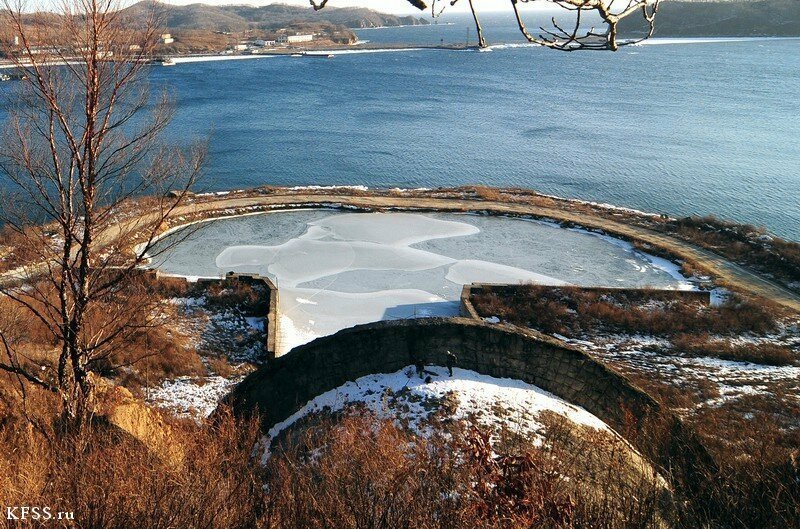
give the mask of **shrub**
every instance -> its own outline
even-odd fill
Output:
[[[706,335],[679,335],[672,340],[675,351],[692,356],[707,356],[729,360],[779,366],[791,365],[797,362],[797,354],[788,346],[772,343],[762,343],[734,344],[726,340],[715,340]]]
[[[769,304],[734,296],[720,307],[710,307],[698,302],[692,302],[653,290],[603,292],[571,287],[552,287],[537,285],[523,285],[518,287],[487,289],[473,293],[473,303],[480,316],[497,316],[513,324],[535,328],[543,332],[573,335],[601,330],[610,332],[635,333],[669,336],[686,333],[705,332],[732,334],[747,332],[763,333],[776,329],[776,319]]]

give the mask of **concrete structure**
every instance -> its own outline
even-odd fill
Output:
[[[313,41],[313,34],[302,34],[292,35],[282,34],[277,37],[277,43],[282,44],[295,44],[309,42]]]
[[[671,467],[685,483],[694,483],[694,472],[701,472],[714,463],[702,446],[678,418],[621,375],[582,351],[539,333],[505,325],[491,325],[465,318],[385,321],[353,327],[298,347],[251,374],[223,400],[238,414],[260,413],[265,430],[287,418],[314,397],[347,382],[369,374],[394,372],[414,363],[414,358],[420,356],[426,364],[445,365],[447,349],[458,355],[458,366],[495,377],[518,379],[537,386],[586,409],[610,425],[644,455],[663,468]]]
[[[174,38],[168,33],[160,35],[160,43],[163,44],[170,44],[174,42]]]
[[[203,284],[233,282],[239,281],[240,282],[254,284],[258,283],[266,286],[268,290],[268,308],[267,313],[263,316],[265,319],[265,333],[264,342],[266,357],[269,362],[276,357],[276,346],[278,333],[277,324],[278,289],[269,278],[255,274],[240,274],[230,273],[223,279],[199,279],[197,282]]]
[[[221,279],[212,279],[204,278],[198,279],[198,283],[208,285],[208,284],[223,283],[237,281],[245,282],[253,284],[256,283],[264,284],[268,290],[267,313],[262,316],[265,318],[265,334],[264,338],[265,356],[268,362],[272,360],[276,357],[276,347],[278,336],[278,324],[277,309],[279,296],[277,286],[267,277],[254,274],[236,274],[232,273]],[[158,270],[140,270],[144,274],[149,275],[158,281],[162,276]],[[188,282],[188,279],[177,277],[170,277],[170,281],[179,281]]]

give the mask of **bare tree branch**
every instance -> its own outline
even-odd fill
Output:
[[[590,50],[617,50],[622,46],[638,43],[652,36],[660,0],[510,0],[518,27],[523,36],[531,43],[563,51]],[[551,21],[555,29],[540,28],[541,34],[534,35],[529,32],[520,11],[519,4],[532,4],[536,2],[553,4],[575,13],[575,20],[570,29],[566,29],[554,17]],[[639,11],[649,27],[646,35],[638,39],[619,41],[617,37],[617,22]],[[478,47],[483,48],[488,46],[474,1],[468,0],[469,6],[478,35]],[[606,28],[602,31],[596,31],[594,26],[585,27],[585,13],[593,13]],[[440,16],[446,8],[446,3],[437,12],[436,5],[437,0],[432,0],[430,7],[432,18]],[[420,10],[428,9],[427,4],[420,0],[408,0],[410,4]],[[323,0],[318,3],[314,0],[309,0],[314,10],[324,9],[329,0]],[[459,0],[449,0],[449,6],[454,6]]]
[[[4,208],[0,216],[38,259],[22,271],[19,283],[0,285],[0,294],[21,308],[50,334],[58,347],[55,381],[47,382],[25,364],[20,353],[3,337],[7,359],[0,368],[35,385],[58,391],[67,415],[78,419],[91,411],[93,392],[91,367],[151,324],[152,305],[137,296],[136,277],[156,239],[200,175],[206,150],[201,147],[179,149],[165,144],[161,137],[172,116],[171,100],[164,94],[153,103],[145,75],[160,31],[160,5],[153,1],[142,25],[123,19],[121,0],[61,0],[59,13],[28,13],[22,0],[1,0],[0,22],[17,34],[19,44],[3,50],[24,79],[0,144],[0,169],[15,188],[18,208]],[[119,222],[118,213],[134,198],[145,194],[153,197],[153,211],[141,215],[141,222]],[[118,243],[142,238],[143,233],[145,241],[137,252]],[[19,216],[20,209],[32,214]]]

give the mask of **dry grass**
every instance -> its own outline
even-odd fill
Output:
[[[562,454],[519,445],[516,453],[496,456],[486,434],[476,430],[455,438],[420,439],[390,424],[366,415],[349,416],[338,422],[323,422],[296,435],[276,452],[264,468],[254,464],[250,454],[259,434],[257,419],[239,420],[222,411],[213,424],[199,425],[189,421],[170,421],[171,441],[184,455],[180,462],[160,459],[127,435],[100,422],[79,434],[57,431],[57,419],[47,415],[47,398],[28,400],[29,410],[39,413],[41,430],[32,428],[16,414],[5,415],[0,427],[0,442],[13,449],[0,452],[0,500],[5,505],[37,505],[72,512],[82,528],[243,527],[295,528],[299,527],[374,528],[418,527],[422,528],[601,527],[660,527],[660,510],[655,507],[662,490],[651,480],[641,480],[637,501],[621,493],[618,460],[613,457],[597,476],[584,480],[565,477],[579,468],[553,458],[574,453],[575,447],[563,443]],[[16,521],[8,527],[26,527]]]
[[[560,333],[568,336],[598,331],[618,332],[631,334],[642,333],[665,336],[693,333],[738,334],[745,332],[765,333],[775,329],[777,324],[771,305],[735,296],[719,307],[708,307],[701,303],[672,298],[647,289],[637,292],[601,293],[570,287],[551,287],[535,285],[524,285],[513,289],[495,290],[488,289],[474,293],[472,301],[481,316],[496,316],[513,324],[534,328],[546,333]]]
[[[215,425],[202,427],[190,422],[174,423],[172,441],[183,449],[186,456],[180,464],[159,459],[138,442],[113,428],[100,425],[80,434],[52,431],[53,440],[49,441],[38,431],[19,425],[0,428],[3,446],[14,448],[0,455],[0,499],[4,506],[27,505],[48,506],[55,511],[72,511],[81,527],[106,528],[208,527],[243,528],[258,526],[264,515],[265,497],[261,488],[260,469],[250,464],[249,451],[256,439],[257,427],[254,423],[242,423],[226,415]],[[0,519],[0,527],[25,527],[30,525]],[[73,524],[50,521],[47,526],[73,528]]]
[[[772,343],[734,343],[724,340],[714,339],[705,334],[697,335],[679,335],[673,338],[672,342],[675,350],[685,355],[702,357],[706,356],[729,360],[778,366],[791,365],[798,363],[798,355],[789,346]]]
[[[548,439],[542,448],[520,439],[503,447],[490,441],[486,432],[467,427],[446,437],[422,438],[366,414],[347,415],[332,422],[318,421],[283,439],[264,468],[254,465],[252,448],[260,434],[256,419],[239,420],[222,410],[211,424],[169,420],[172,441],[185,456],[178,462],[158,458],[140,443],[101,422],[80,434],[59,431],[57,418],[52,415],[52,396],[30,392],[24,409],[37,420],[34,428],[21,415],[22,404],[12,382],[4,377],[0,386],[0,443],[8,449],[0,452],[0,500],[5,505],[42,505],[74,513],[81,526],[100,528],[221,527],[452,528],[471,527],[616,528],[699,527],[705,522],[718,528],[793,527],[800,521],[797,471],[790,448],[760,422],[745,429],[733,415],[722,420],[705,419],[704,439],[719,439],[711,443],[720,471],[703,477],[703,486],[692,496],[678,494],[679,509],[675,510],[670,495],[650,473],[632,470],[636,465],[628,447],[606,435],[581,433],[552,417],[545,417]],[[724,439],[729,427],[742,433],[732,445]]]
[[[284,526],[317,527],[420,527],[424,528],[471,527],[543,527],[547,528],[596,527],[661,527],[665,519],[661,503],[664,491],[652,475],[637,473],[635,479],[627,480],[622,476],[631,476],[630,460],[620,454],[631,454],[629,447],[602,433],[575,435],[574,428],[552,418],[547,431],[552,432],[547,448],[534,447],[529,440],[518,440],[513,451],[503,451],[489,439],[488,432],[471,427],[451,432],[451,438],[435,437],[422,440],[388,422],[378,422],[369,413],[350,413],[334,421],[316,419],[278,448],[267,467],[270,489],[282,492],[273,498],[276,511],[293,517],[279,520]]]
[[[800,243],[789,241],[773,236],[767,236],[765,229],[746,224],[739,224],[719,219],[713,216],[689,217],[679,219],[668,226],[668,230],[684,239],[722,255],[735,262],[744,263],[752,268],[772,275],[786,283],[800,280]]]

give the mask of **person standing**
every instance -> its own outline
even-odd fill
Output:
[[[446,353],[446,366],[448,370],[450,378],[453,376],[453,368],[457,360],[457,358],[449,349]]]
[[[417,375],[422,379],[424,378],[424,364],[421,358],[418,357],[415,361],[415,367]]]

